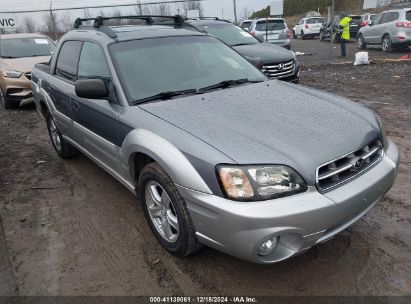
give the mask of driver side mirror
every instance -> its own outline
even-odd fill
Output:
[[[75,83],[75,92],[78,97],[88,99],[108,99],[109,97],[109,91],[106,86],[106,85],[102,79],[80,79],[82,80],[77,80]]]

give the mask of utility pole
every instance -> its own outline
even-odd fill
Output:
[[[335,7],[335,0],[332,0],[331,13],[331,23],[330,21],[331,26],[330,33],[331,51],[331,55],[333,55],[334,51],[333,52],[334,46],[334,26],[333,21],[334,23]]]
[[[56,29],[55,17],[52,10],[52,0],[50,2],[50,11],[49,9],[50,15],[50,20],[52,24],[51,23],[53,33],[54,35],[54,40],[57,41],[58,39]]]
[[[233,0],[234,14],[235,23],[237,24],[237,11],[236,0]]]

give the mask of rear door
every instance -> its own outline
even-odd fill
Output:
[[[52,100],[55,109],[53,116],[59,128],[63,134],[73,139],[76,134],[73,129],[72,117],[73,115],[70,95],[71,97],[74,93],[74,82],[76,79],[77,71],[77,67],[80,51],[83,43],[79,41],[66,41],[61,47],[57,58],[55,70],[53,71],[54,77],[50,77],[49,83],[43,85]]]
[[[301,19],[297,25],[296,25],[294,30],[296,35],[299,36],[304,25],[304,19]]]
[[[74,125],[81,139],[81,145],[95,158],[112,169],[116,169],[118,162],[119,139],[117,127],[118,115],[122,108],[119,104],[113,101],[84,99],[73,94],[72,101],[72,108]],[[110,70],[103,50],[100,45],[94,42],[84,41],[80,55],[77,78],[80,79],[102,79],[105,83],[108,89],[115,95]]]
[[[383,28],[383,20],[386,13],[382,13],[377,16],[374,20],[371,26],[367,27],[363,32],[365,40],[366,43],[377,44],[381,43],[381,38],[380,33]]]

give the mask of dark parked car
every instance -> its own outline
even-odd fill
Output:
[[[358,33],[361,27],[362,20],[362,16],[358,15],[350,15],[350,17],[352,20],[351,24],[350,25],[350,34],[351,38],[357,38]]]
[[[253,63],[260,62],[260,67],[267,76],[272,79],[278,79],[297,83],[299,75],[299,64],[294,53],[280,46],[269,43],[262,43],[249,33],[241,28],[229,22],[221,20],[208,18],[203,20],[185,20],[199,31],[208,33],[219,39],[237,51]]]
[[[340,17],[337,15],[335,16],[323,24],[323,25],[320,31],[319,36],[320,40],[323,41],[331,37],[331,32],[335,33],[338,27],[339,21],[340,21]]]

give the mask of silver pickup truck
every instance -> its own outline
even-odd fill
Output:
[[[357,103],[313,89],[269,79],[237,52],[213,37],[186,27],[180,16],[170,17],[171,23],[157,24],[152,16],[134,16],[147,24],[110,27],[104,25],[105,18],[96,18],[93,26],[81,25],[86,20],[77,20],[74,29],[62,38],[49,64],[35,66],[32,75],[33,94],[38,112],[46,121],[52,144],[60,157],[69,158],[81,151],[139,197],[149,225],[159,242],[170,252],[181,257],[190,255],[205,245],[243,259],[262,264],[274,263],[302,253],[317,244],[327,241],[365,215],[393,185],[399,162],[399,154],[396,145],[386,137],[382,123],[376,114]]]

